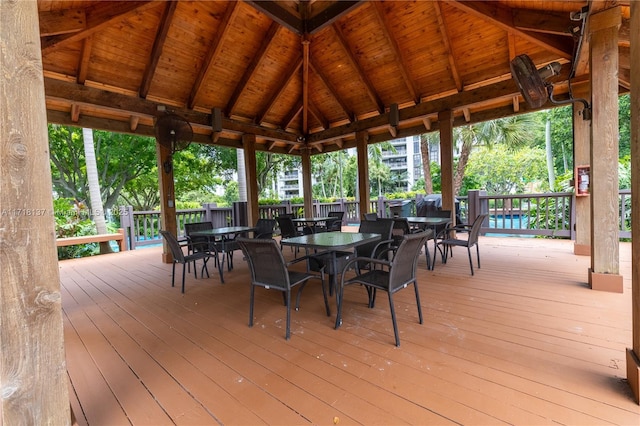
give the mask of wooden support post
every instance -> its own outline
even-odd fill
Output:
[[[453,185],[453,150],[454,146],[453,125],[453,112],[450,110],[442,111],[438,114],[440,137],[441,161],[441,182],[442,210],[449,210],[453,212],[452,218],[455,226],[455,195]],[[469,218],[470,223],[475,218]]]
[[[357,160],[358,178],[359,210],[360,218],[364,218],[364,215],[369,212],[370,198],[370,185],[369,178],[368,155],[368,144],[369,136],[367,131],[360,131],[356,133]]]
[[[258,189],[256,147],[256,136],[251,134],[243,134],[242,139],[244,152],[245,168],[247,196],[247,222],[249,226],[253,226],[259,217],[259,209],[258,200],[259,194]]]
[[[177,230],[174,183],[172,155],[171,149],[168,147],[156,142],[158,167],[157,165],[161,205],[161,228],[168,231],[177,236]],[[171,252],[166,242],[163,241],[163,248],[162,261],[166,263],[171,263],[173,259]]]
[[[39,424],[69,425],[71,419],[64,345],[60,285],[55,237],[46,113],[37,3],[30,1],[0,1],[0,8],[0,112],[0,144],[2,151],[0,158],[0,350],[0,422],[6,425]]]
[[[313,204],[312,186],[311,171],[311,167],[310,154],[311,148],[302,148],[301,151],[301,157],[303,181],[304,207],[305,217],[314,217]]]
[[[636,403],[640,403],[640,272],[640,3],[635,1],[631,3],[630,42],[631,84],[631,132],[632,216],[632,259],[631,263],[632,273],[632,348],[627,349],[626,363],[627,367],[627,380],[634,394]]]
[[[619,220],[618,140],[618,29],[621,23],[621,10],[618,5],[589,16],[591,91],[593,112],[591,137],[590,190],[592,227],[591,228],[591,267],[589,273],[589,282],[592,289],[614,292],[623,292],[623,279],[619,272]]]
[[[583,120],[584,103],[578,102],[573,104],[573,131],[574,153],[574,165],[590,165],[590,149],[591,133],[591,120]],[[575,209],[576,213],[574,250],[574,254],[587,256],[591,254],[591,221],[590,196],[575,196]],[[575,88],[573,93],[574,97],[590,100],[589,88],[585,85]],[[577,176],[574,175],[576,191],[577,194]]]

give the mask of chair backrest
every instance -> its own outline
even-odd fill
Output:
[[[181,248],[180,244],[175,236],[169,232],[165,230],[160,230],[160,235],[164,238],[168,245],[172,254],[174,261],[180,263],[185,263],[184,253]]]
[[[374,221],[362,221],[359,228],[359,232],[364,233],[374,233],[381,234],[381,240],[391,240],[393,230],[394,220],[389,218],[381,218]],[[362,257],[376,257],[376,253],[372,253],[380,241],[370,242],[356,247],[356,255]]]
[[[277,222],[275,219],[259,218],[256,223],[256,229],[255,234],[257,238],[266,238],[268,239],[273,237],[273,232]]]
[[[486,214],[481,214],[475,219],[469,232],[468,243],[469,246],[472,246],[477,243],[480,231],[482,224],[488,215]]]
[[[195,222],[191,223],[184,223],[185,231],[185,235],[189,238],[191,242],[191,246],[192,250],[197,251],[205,251],[208,247],[209,241],[207,237],[191,236],[195,232],[204,231],[213,229],[213,224],[210,222]]]
[[[298,234],[296,226],[295,226],[291,217],[286,217],[280,216],[276,219],[280,229],[281,237],[284,238],[288,238],[297,236]]]
[[[244,237],[238,237],[236,240],[242,250],[250,268],[252,283],[270,287],[277,289],[286,289],[290,287],[289,275],[286,266],[285,260],[279,247],[275,239],[252,239]]]
[[[328,217],[337,218],[341,220],[343,219],[344,215],[344,211],[332,211],[328,212]]]
[[[405,235],[402,240],[393,258],[389,280],[390,290],[401,287],[415,280],[418,260],[421,250],[427,240],[429,232],[422,232]]]
[[[332,211],[328,213],[328,217],[332,218],[332,220],[327,220],[327,230],[332,231],[340,231],[342,228],[342,223],[344,215],[344,211]]]
[[[374,221],[378,219],[377,213],[365,213],[364,216],[364,220],[369,221]]]
[[[405,218],[394,218],[393,221],[393,235],[396,236],[402,236],[410,233],[410,227],[407,219]]]

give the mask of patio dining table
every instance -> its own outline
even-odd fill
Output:
[[[342,251],[355,248],[360,245],[375,241],[381,239],[381,234],[373,233],[357,233],[333,231],[327,232],[317,233],[283,239],[280,244],[303,248],[307,250],[319,250],[321,254],[330,254],[331,267],[329,272],[330,290],[335,289],[337,281],[338,267],[336,252]]]
[[[227,264],[228,271],[233,270],[232,251],[234,250],[235,238],[238,235],[256,231],[256,227],[242,226],[231,226],[229,227],[222,227],[205,230],[194,232],[190,235],[198,237],[206,237],[210,244],[220,244],[221,250],[223,255],[222,259],[218,259],[220,263],[220,271],[224,270],[223,269],[225,257],[229,257]]]
[[[423,228],[427,227],[433,230],[434,234],[434,258],[432,262],[427,258],[428,269],[433,270],[435,266],[435,256],[438,249],[437,242],[437,235],[436,231],[439,226],[445,225],[451,222],[451,218],[437,217],[429,217],[418,216],[414,217],[399,218],[402,219],[406,219],[410,225],[417,226]],[[428,258],[428,253],[426,253],[426,254]]]

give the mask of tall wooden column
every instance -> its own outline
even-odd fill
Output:
[[[445,111],[441,111],[438,115],[440,135],[441,165],[441,183],[442,205],[442,210],[449,210],[453,212],[452,218],[455,222],[455,197],[453,185],[453,150],[454,146],[453,125],[454,114],[450,109]],[[475,218],[469,218],[470,222]]]
[[[2,395],[0,399],[0,423],[7,425],[36,424],[69,424],[71,420],[65,360],[60,285],[55,236],[49,157],[49,150],[37,4],[33,1],[0,1],[0,10],[0,148],[0,386]]]
[[[591,230],[591,267],[589,273],[589,282],[592,289],[615,292],[623,292],[623,279],[619,272],[619,225],[618,134],[618,29],[621,23],[621,11],[619,6],[604,10],[589,16],[591,91],[593,113],[591,139],[591,164],[590,189],[592,225]]]
[[[301,150],[301,159],[302,167],[303,183],[304,203],[304,207],[305,217],[314,217],[313,208],[312,181],[311,174],[311,170],[310,149],[305,148]]]
[[[160,216],[161,222],[161,228],[168,231],[177,236],[176,208],[175,205],[175,188],[173,171],[172,154],[169,148],[156,142],[158,178],[159,184],[161,208],[161,212]],[[173,259],[167,243],[163,241],[163,249],[162,260],[166,263],[171,263]]]
[[[360,218],[363,218],[365,214],[369,212],[370,198],[370,186],[368,160],[368,143],[369,137],[368,132],[361,131],[356,133],[357,160],[358,180],[359,206],[359,210]]]
[[[259,208],[258,199],[259,195],[257,181],[257,173],[256,142],[256,136],[251,134],[244,134],[242,137],[242,141],[244,152],[247,199],[247,222],[249,226],[253,226],[259,217]]]
[[[578,102],[573,104],[573,127],[574,165],[577,166],[589,165],[591,160],[591,120],[583,120],[584,103]],[[574,254],[587,256],[591,254],[591,208],[589,196],[575,196],[575,202],[576,220],[575,229]],[[590,100],[590,94],[589,89],[586,85],[573,90],[574,97]]]
[[[640,403],[640,273],[640,4],[634,0],[631,4],[630,38],[631,86],[631,164],[632,182],[631,186],[632,196],[632,260],[631,264],[632,272],[632,348],[627,349],[626,363],[627,367],[627,380],[634,394],[636,403]]]

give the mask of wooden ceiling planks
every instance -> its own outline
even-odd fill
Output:
[[[163,18],[168,7],[165,2],[122,2],[38,0],[42,28],[47,28],[42,38],[44,72],[49,77],[171,106],[183,115],[194,117],[198,135],[206,135],[212,107],[223,109],[225,118],[222,140],[225,144],[238,143],[243,132],[256,132],[258,148],[298,152],[297,136],[307,136],[307,140],[326,141],[313,152],[337,149],[336,139],[346,148],[353,140],[353,128],[369,131],[375,141],[388,133],[386,111],[394,102],[401,106],[400,135],[424,126],[421,111],[431,111],[429,104],[446,105],[458,95],[510,79],[509,59],[526,52],[539,67],[553,60],[568,64],[574,40],[561,30],[570,13],[581,9],[587,1],[502,0],[473,2],[445,1],[395,1],[375,2],[297,1],[273,2],[179,1],[170,16]],[[117,127],[113,121],[138,116],[144,130],[150,116],[131,110],[105,109],[78,99],[66,99],[59,93],[46,104],[50,110],[78,118],[99,123],[102,116],[105,127]],[[504,113],[504,107],[521,112],[520,103],[491,93],[480,92],[485,99],[456,107],[457,121],[465,112],[468,118]],[[302,62],[302,29],[310,28],[308,70]],[[60,16],[83,17],[85,21],[59,23]],[[626,72],[623,54],[621,85]],[[273,133],[271,129],[287,129],[288,133]],[[372,123],[369,130],[358,122]],[[628,6],[623,6],[623,16],[628,16]],[[78,91],[70,90],[68,96],[77,96]]]

